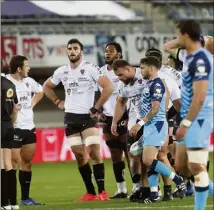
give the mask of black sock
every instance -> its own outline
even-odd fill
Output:
[[[140,182],[141,178],[141,174],[133,174],[131,178],[132,178],[132,182],[135,184]]]
[[[170,185],[164,185],[164,194],[171,194],[172,192],[172,186]]]
[[[30,187],[32,175],[32,172],[28,172],[20,170],[19,171],[19,180],[21,187],[21,200],[25,200],[29,198]]]
[[[105,173],[104,170],[104,164],[102,163],[100,164],[93,165],[93,171],[94,175],[98,188],[98,192],[100,193],[105,190],[104,185],[104,180],[105,176],[104,178]]]
[[[205,168],[207,168],[207,172],[209,172],[210,161],[208,159],[207,163],[207,167]]]
[[[11,205],[16,205],[17,203],[17,183],[16,174],[16,170],[12,170],[14,169],[7,171],[8,187],[9,190],[8,191],[10,201]]]
[[[125,174],[125,165],[124,161],[123,161],[113,164],[113,169],[115,177],[117,183],[120,183],[125,181],[124,172]]]
[[[7,206],[8,204],[8,187],[7,182],[8,184],[7,180],[7,177],[5,169],[1,169],[1,206]]]
[[[83,166],[79,167],[79,171],[81,175],[85,185],[87,192],[87,193],[91,194],[96,195],[95,189],[92,181],[92,171],[90,166],[88,162],[87,164],[86,164]]]
[[[192,181],[193,184],[195,181],[194,176],[192,176],[188,179]]]
[[[150,187],[144,187],[143,190],[143,197],[148,198],[152,195],[151,194]]]

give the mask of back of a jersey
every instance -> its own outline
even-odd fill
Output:
[[[185,118],[189,110],[193,97],[193,82],[203,80],[207,80],[208,82],[208,88],[204,102],[202,107],[196,118],[197,119],[203,119],[207,117],[212,117],[213,113],[213,58],[211,54],[206,50],[202,48],[190,55],[189,57],[188,55],[186,61],[188,64],[188,68],[185,68],[182,72],[182,77],[183,81],[181,95],[182,100],[181,113],[181,118]]]

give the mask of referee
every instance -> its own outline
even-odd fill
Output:
[[[18,104],[15,87],[13,83],[1,75],[1,185],[1,209],[7,210],[12,209],[19,209],[16,198],[16,178],[15,173],[13,173],[12,161],[11,156],[11,142],[13,139],[13,130],[14,132],[13,123],[15,121],[17,114]],[[1,71],[3,68],[3,63],[1,59]],[[8,204],[10,200],[10,205]]]

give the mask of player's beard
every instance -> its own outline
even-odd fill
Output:
[[[106,60],[106,57],[105,59],[105,63],[109,65],[112,65],[115,60],[118,59],[116,56],[114,57],[110,60]]]
[[[69,59],[71,63],[75,63],[79,61],[81,57],[81,53],[80,53],[73,59],[71,59],[69,55]]]

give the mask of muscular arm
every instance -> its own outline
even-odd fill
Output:
[[[174,57],[176,58],[177,53],[179,46],[180,48],[179,41],[178,39],[174,39],[170,41],[169,41],[164,44],[164,49],[170,54]]]
[[[44,93],[46,96],[48,98],[54,103],[57,98],[58,98],[55,93],[53,89],[56,87],[50,80],[50,79],[51,78],[47,79],[43,85],[43,89]]]
[[[193,82],[193,97],[192,101],[190,105],[189,112],[187,114],[186,119],[190,121],[193,121],[196,117],[200,111],[203,105],[206,95],[208,88],[208,81],[206,80],[201,80]]]
[[[152,101],[152,107],[148,113],[145,117],[140,120],[142,120],[146,123],[152,120],[152,119],[157,113],[159,111],[160,103],[159,101]]]
[[[100,76],[97,82],[98,82],[98,83],[102,88],[103,89],[99,98],[96,102],[94,106],[97,109],[99,109],[108,99],[111,95],[114,90],[114,87],[111,81],[105,76],[101,76],[101,78]]]
[[[34,95],[32,99],[32,108],[34,108],[37,103],[39,103],[40,100],[41,102],[42,97],[43,99],[44,93],[43,91],[35,94]]]
[[[124,113],[126,109],[126,105],[127,99],[125,98],[123,98],[119,96],[118,95],[117,100],[114,110],[113,122],[116,123],[120,120]]]

